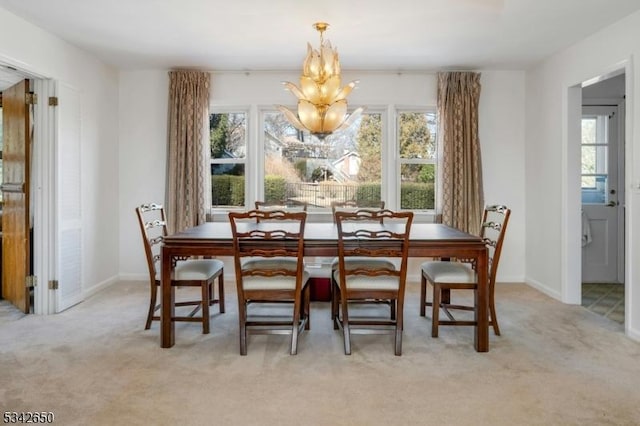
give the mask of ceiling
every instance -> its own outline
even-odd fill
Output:
[[[606,26],[640,9],[640,0],[323,0],[253,0],[231,1],[203,0],[0,0],[1,7],[89,52],[115,67],[126,70],[189,67],[213,70],[294,70],[300,68],[308,42],[317,47],[320,38],[311,24],[324,20],[331,25],[325,35],[338,48],[343,69],[394,71],[458,69],[525,69],[543,58],[580,40]]]

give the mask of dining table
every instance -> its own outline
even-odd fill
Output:
[[[410,230],[409,257],[420,257],[455,258],[473,261],[477,273],[478,285],[474,295],[476,307],[474,322],[474,347],[477,352],[489,352],[488,287],[488,253],[486,245],[480,237],[440,223],[413,223]],[[225,222],[208,222],[165,237],[161,251],[161,322],[160,331],[162,348],[169,348],[175,345],[175,323],[172,319],[175,311],[175,287],[171,285],[172,268],[178,260],[194,256],[234,256],[234,246],[230,222]],[[338,227],[333,223],[307,222],[304,231],[304,256],[332,257],[338,255]]]

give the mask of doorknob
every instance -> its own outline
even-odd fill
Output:
[[[606,204],[607,207],[614,207],[618,205],[620,203],[613,201],[611,201]]]

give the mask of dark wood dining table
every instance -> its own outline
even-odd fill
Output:
[[[410,236],[409,257],[451,257],[467,259],[475,259],[479,285],[474,297],[477,308],[475,315],[474,345],[477,352],[489,352],[488,315],[488,259],[487,249],[481,238],[442,224],[433,224],[413,223],[411,229]],[[162,296],[161,319],[161,348],[171,348],[175,342],[175,322],[170,320],[174,316],[175,304],[175,289],[170,282],[172,266],[176,260],[190,256],[233,256],[233,241],[230,222],[208,222],[166,237],[161,251],[162,277],[161,286]],[[332,223],[316,223],[310,222],[305,225],[305,256],[313,256],[328,257],[337,256],[338,246],[338,234],[336,225]]]

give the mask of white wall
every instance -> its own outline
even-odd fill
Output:
[[[118,78],[117,72],[80,50],[0,8],[0,61],[42,77],[64,82],[80,90],[82,94],[81,117],[82,164],[81,177],[82,181],[83,247],[84,261],[82,279],[83,291],[88,294],[117,278],[119,267],[118,233],[112,231],[119,228],[118,203]],[[39,277],[41,283],[55,277]]]
[[[120,164],[121,168],[120,201],[120,253],[121,277],[142,279],[146,273],[146,265],[133,208],[146,201],[164,200],[165,180],[166,125],[168,86],[168,76],[166,71],[120,72]],[[499,273],[498,281],[523,282],[524,275],[524,73],[507,71],[483,71],[479,122],[483,161],[486,202],[504,203],[512,207],[513,213]],[[353,71],[344,73],[343,82],[359,79],[358,89],[349,96],[350,105],[385,106],[436,106],[437,91],[435,74],[422,73],[370,73]],[[286,105],[295,104],[295,98],[281,86],[282,80],[298,82],[299,72],[270,72],[232,73],[212,74],[211,104],[215,106],[249,107],[251,111],[278,103]]]
[[[574,176],[579,175],[579,162],[572,157],[577,151],[572,133],[573,121],[568,118],[573,112],[569,107],[574,103],[575,89],[568,89],[594,77],[625,67],[627,72],[627,100],[626,146],[627,182],[626,206],[627,272],[626,279],[627,319],[625,326],[629,335],[640,339],[640,277],[638,269],[640,262],[640,191],[640,135],[638,128],[640,121],[638,102],[640,98],[640,69],[635,62],[640,55],[640,12],[631,15],[544,61],[526,73],[526,170],[525,175],[526,211],[526,279],[528,283],[563,301],[576,303],[570,286],[579,283],[580,246],[579,241],[579,188],[573,185]]]

